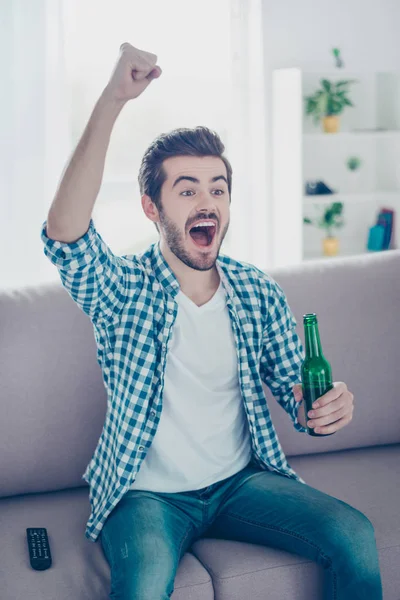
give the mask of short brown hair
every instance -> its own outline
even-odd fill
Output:
[[[230,162],[223,154],[225,147],[221,139],[217,133],[204,126],[198,126],[194,128],[179,128],[160,135],[153,141],[144,154],[141,164],[138,178],[141,196],[147,194],[160,212],[162,211],[161,198],[161,187],[168,177],[163,165],[163,161],[168,158],[179,156],[216,156],[222,159],[226,167],[229,194],[231,198],[232,182],[232,168]],[[155,223],[158,232],[157,222]]]

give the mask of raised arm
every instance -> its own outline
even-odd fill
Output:
[[[122,258],[114,255],[95,228],[91,214],[102,182],[105,159],[113,126],[119,113],[126,102],[139,96],[153,79],[160,76],[161,70],[156,64],[157,56],[133,47],[129,44],[121,44],[120,55],[109,82],[98,100],[83,134],[64,173],[41,233],[45,254],[58,269],[63,285],[73,299],[95,324],[101,321],[110,324],[116,322],[128,299],[131,290],[137,290],[143,282],[143,268],[134,256],[128,263]]]
[[[88,230],[93,208],[99,192],[104,171],[105,160],[113,127],[122,108],[130,100],[136,98],[147,88],[151,81],[161,75],[161,68],[156,66],[157,56],[151,53],[140,50],[127,43],[121,45],[119,57],[110,79],[95,106],[81,138],[65,170],[48,214],[47,225],[47,235],[52,239],[65,242],[73,242],[82,237]]]

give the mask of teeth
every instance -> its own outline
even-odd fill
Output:
[[[211,226],[211,227],[215,226],[215,223],[205,222],[206,223],[202,222],[204,223],[199,223],[194,226],[191,227],[196,227],[203,226],[201,227],[207,226]]]

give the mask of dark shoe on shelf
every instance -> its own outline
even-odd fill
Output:
[[[333,190],[322,181],[307,181],[305,187],[306,195],[319,195],[332,194],[336,192]]]

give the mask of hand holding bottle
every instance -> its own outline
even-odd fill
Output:
[[[308,313],[303,316],[305,337],[305,358],[301,370],[301,384],[296,384],[293,389],[296,401],[305,400],[298,415],[307,429],[309,435],[317,437],[331,435],[346,425],[352,420],[354,395],[348,390],[344,382],[333,382],[331,367],[323,352],[318,325],[318,319],[316,313]]]
[[[348,390],[347,385],[343,382],[333,382],[333,388],[315,402],[311,408],[313,414],[307,413],[305,402],[303,403],[306,426],[323,435],[329,435],[349,424],[352,419],[354,408],[354,395]],[[297,402],[301,402],[304,398],[303,393],[302,384],[296,384],[293,388],[294,397]]]

